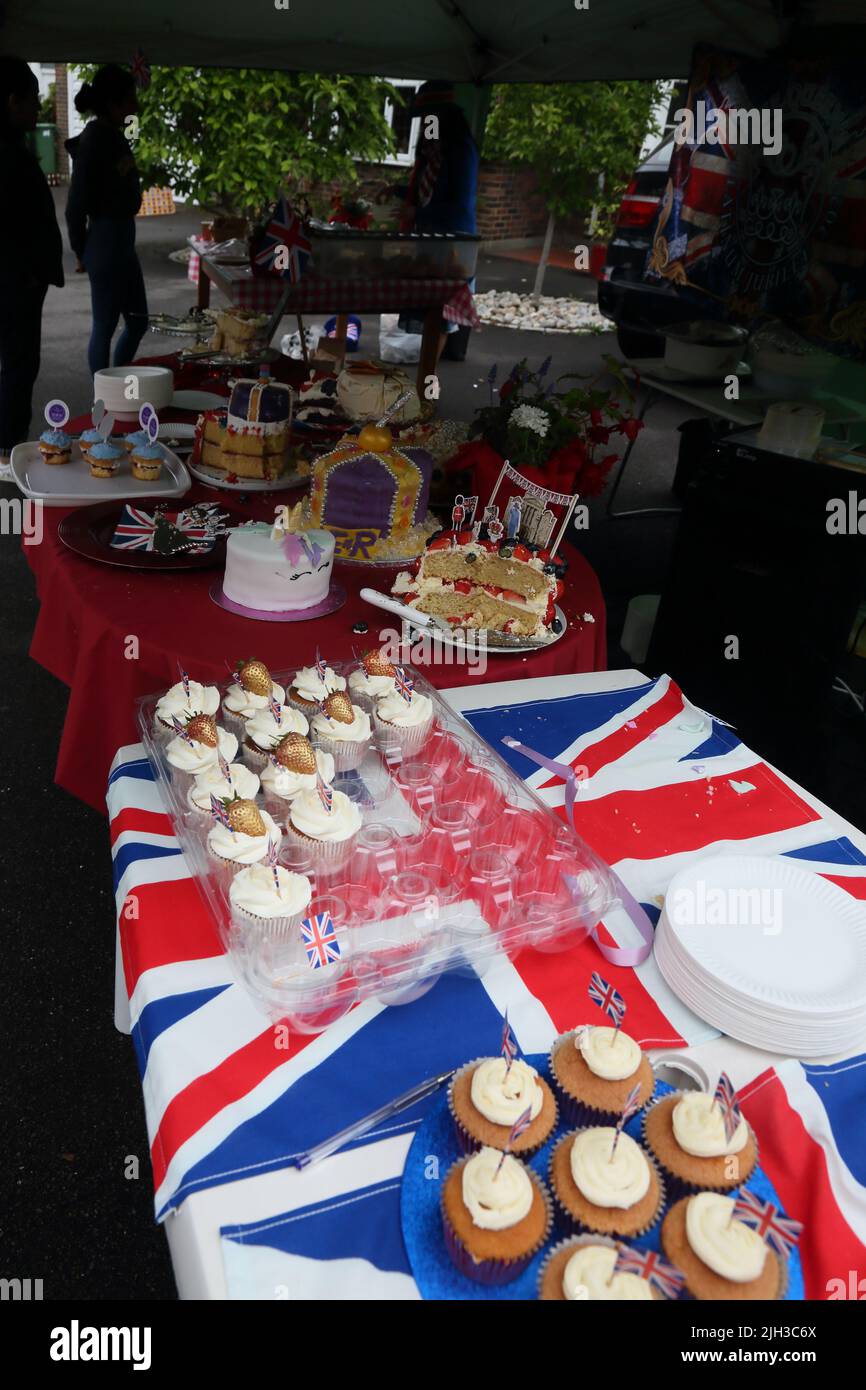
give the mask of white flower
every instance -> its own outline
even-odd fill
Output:
[[[533,431],[543,438],[547,434],[550,422],[547,414],[543,409],[527,404],[521,404],[515,408],[509,420],[509,426],[513,425]]]

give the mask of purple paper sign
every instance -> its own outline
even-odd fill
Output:
[[[44,417],[49,425],[58,429],[62,428],[67,422],[69,418],[69,409],[65,402],[59,399],[53,399],[45,405]]]
[[[152,443],[158,439],[159,423],[158,418],[153,406],[148,401],[141,406],[139,413],[139,422],[142,428],[148,435]]]

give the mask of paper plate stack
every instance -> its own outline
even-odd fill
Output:
[[[696,862],[672,879],[655,935],[655,957],[661,973],[676,995],[702,1018],[730,1036],[763,1049],[808,1058],[853,1051],[866,1040],[866,906],[834,884],[782,857],[719,856]]]

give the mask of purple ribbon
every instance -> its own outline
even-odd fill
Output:
[[[638,947],[623,948],[609,946],[599,939],[597,924],[590,929],[590,936],[599,951],[607,962],[623,966],[634,967],[645,961],[652,952],[654,936],[652,924],[643,907],[637,902],[619,877],[610,866],[606,866],[625,912],[638,930],[644,944]],[[567,824],[574,830],[573,813],[577,790],[577,778],[574,769],[570,766],[556,761],[530,748],[509,736],[504,736],[500,741],[565,781],[565,808]]]

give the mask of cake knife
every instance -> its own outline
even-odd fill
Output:
[[[417,628],[433,627],[452,639],[454,629],[446,620],[422,612],[397,600],[366,587],[361,589],[360,596],[373,605],[403,618]],[[478,629],[480,646],[507,648],[529,651],[548,646],[551,639],[535,639],[487,629]]]

